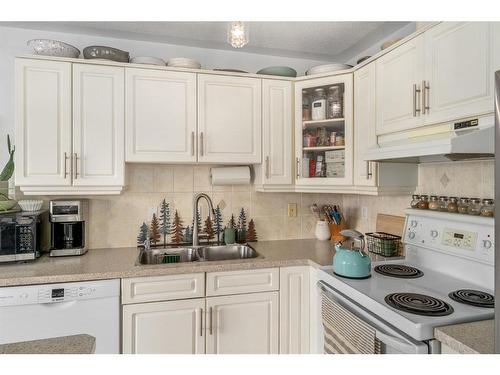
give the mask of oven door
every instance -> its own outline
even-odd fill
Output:
[[[9,218],[5,217],[0,219],[0,261],[14,261],[16,252],[16,223]]]
[[[374,330],[376,338],[380,341],[381,346],[380,354],[428,354],[429,350],[428,345],[423,342],[415,340],[391,326],[372,313],[362,307],[343,294],[336,290],[326,283],[322,281],[318,281],[317,285],[320,290],[319,296],[324,292],[330,299],[353,315]],[[324,333],[320,336],[324,337]]]

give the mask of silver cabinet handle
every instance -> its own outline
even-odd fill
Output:
[[[203,308],[200,308],[200,336],[203,337]]]
[[[300,161],[299,157],[296,157],[296,177],[297,179],[300,178]]]
[[[419,116],[421,111],[420,108],[417,108],[417,99],[420,95],[421,91],[420,87],[416,84],[414,84],[413,87],[413,116],[415,117]]]
[[[203,156],[204,154],[204,136],[202,131],[200,134],[200,155]]]
[[[371,165],[372,164],[368,161],[366,161],[366,179],[369,180],[372,178]]]
[[[213,320],[212,322],[213,314],[213,309],[214,308],[210,307],[209,312],[209,321],[210,325],[209,326],[209,334],[212,335],[213,333]]]
[[[76,181],[78,174],[79,176],[78,169],[78,163],[79,157],[78,159],[77,153],[74,153],[74,178]]]
[[[429,103],[429,91],[430,89],[429,82],[428,82],[424,80],[422,82],[422,114],[430,113],[429,112],[430,108]]]
[[[67,170],[67,161],[69,158],[66,152],[64,152],[64,178],[65,180],[68,175]]]
[[[194,132],[195,131],[191,132],[191,154],[192,156],[196,155],[194,153],[194,139],[195,135]]]
[[[269,179],[269,156],[266,156],[265,161],[266,165],[265,166],[265,174],[267,179]]]

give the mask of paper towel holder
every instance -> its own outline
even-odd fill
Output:
[[[254,174],[252,169],[250,165],[245,165],[241,166],[219,167],[214,167],[210,168],[210,178],[212,186],[237,185],[247,185],[252,184]]]

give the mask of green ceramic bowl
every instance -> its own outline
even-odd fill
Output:
[[[269,67],[262,69],[257,72],[257,74],[270,75],[280,76],[291,77],[296,77],[297,73],[295,69],[289,67],[283,66],[275,66],[273,67]]]
[[[6,211],[11,209],[18,203],[14,200],[2,200],[4,201],[0,201],[0,212],[2,211]]]

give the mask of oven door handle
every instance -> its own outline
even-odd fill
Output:
[[[371,327],[375,332],[376,337],[383,343],[405,354],[428,354],[428,346],[424,343],[398,337],[386,332],[392,329],[384,329],[385,324],[375,315],[358,305],[348,297],[339,292],[323,281],[321,280],[317,282],[319,287],[334,297],[335,301],[341,305],[362,320]]]

